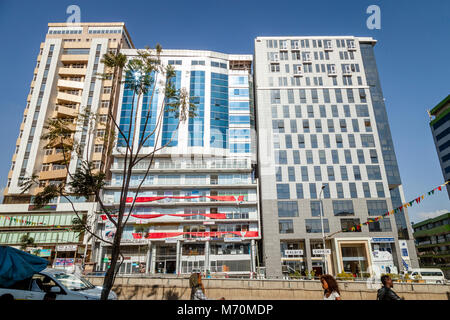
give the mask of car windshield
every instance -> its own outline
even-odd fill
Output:
[[[96,287],[87,280],[81,277],[79,277],[73,274],[61,273],[58,273],[54,274],[55,279],[56,279],[62,283],[66,288],[72,291],[84,290],[94,288]]]

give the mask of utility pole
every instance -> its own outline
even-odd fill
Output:
[[[323,258],[325,274],[328,274],[327,260],[326,256],[325,247],[325,236],[324,231],[323,218],[324,214],[323,211],[323,207],[322,198],[321,198],[323,190],[325,189],[327,185],[322,185],[321,190],[319,196],[320,204],[320,208],[321,214],[320,212],[321,221],[322,235],[323,253]]]

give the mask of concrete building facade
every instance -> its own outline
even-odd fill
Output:
[[[277,277],[291,273],[315,270],[317,274],[325,271],[336,274],[344,271],[359,276],[378,265],[385,272],[400,271],[405,264],[417,266],[417,260],[410,226],[406,211],[365,226],[358,232],[340,232],[400,205],[405,202],[373,50],[376,41],[371,38],[360,38],[351,36],[309,37],[281,37],[256,37],[255,42],[254,74],[255,80],[256,124],[258,136],[258,166],[260,182],[260,200],[263,230],[263,253],[267,275]],[[327,268],[324,263],[322,229],[326,236]],[[385,264],[377,261],[381,250],[389,256]],[[321,212],[322,207],[324,216],[322,228]]]
[[[0,205],[0,244],[19,246],[24,235],[31,237],[48,259],[55,262],[55,257],[73,259],[90,256],[91,250],[87,237],[80,237],[78,233],[62,230],[72,225],[75,216],[69,201],[73,202],[80,218],[90,222],[95,216],[97,204],[90,199],[63,198],[54,200],[50,205],[37,209],[32,205],[32,197],[48,185],[57,185],[68,180],[68,171],[64,162],[69,164],[69,172],[73,173],[80,164],[77,153],[63,152],[62,143],[68,146],[78,144],[82,149],[81,158],[94,162],[95,170],[105,171],[109,164],[107,156],[108,145],[100,134],[111,125],[108,116],[111,98],[111,85],[116,79],[101,79],[95,74],[107,72],[100,60],[106,52],[134,47],[126,29],[124,23],[81,23],[76,25],[63,23],[49,23],[45,41],[41,43],[25,109],[6,187],[4,191],[3,205]],[[40,138],[46,131],[45,127],[49,119],[60,119],[73,131],[59,145]],[[103,117],[103,121],[94,127],[88,122],[80,121],[80,116],[87,108]],[[35,174],[40,183],[22,194],[21,182]],[[66,263],[73,263],[72,259]]]

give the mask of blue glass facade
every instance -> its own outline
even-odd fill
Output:
[[[229,123],[228,118],[228,74],[211,73],[211,118],[210,123],[211,135],[210,146],[214,148],[227,148],[227,131]]]
[[[119,126],[121,131],[122,131],[126,138],[132,141],[132,138],[134,127],[132,111],[132,105],[134,102],[134,111],[137,107],[137,99],[134,99],[133,103],[133,95],[134,91],[130,87],[129,81],[131,80],[132,76],[131,74],[126,74],[126,81],[124,85],[124,88],[122,101],[122,105],[120,117],[120,122]],[[126,147],[126,139],[121,135],[123,134],[118,133],[118,141],[117,145],[120,147]]]
[[[398,166],[396,159],[393,143],[389,126],[386,109],[383,98],[380,81],[373,48],[372,44],[367,44],[361,43],[360,46],[368,86],[370,87],[371,98],[381,145],[388,183],[390,188],[390,192],[393,208],[403,205],[398,187],[401,183]],[[403,211],[394,215],[398,231],[399,239],[405,240],[409,240],[406,219]]]
[[[175,116],[175,112],[167,111],[167,108],[164,109],[164,114],[162,130],[162,140],[161,144],[166,146],[166,143],[169,147],[178,146],[178,132],[177,128],[178,120]],[[181,87],[181,71],[175,71],[175,77],[170,80],[174,82],[175,88],[178,91]]]
[[[144,136],[144,140],[152,133],[156,126],[157,114],[158,89],[154,90],[155,84],[154,82],[150,88],[148,92],[144,96],[142,106],[141,114],[140,133],[139,140]],[[144,147],[154,146],[155,134],[152,134],[144,143]],[[146,120],[148,114],[149,118]],[[147,125],[145,124],[147,120]],[[154,75],[151,76],[154,78]]]
[[[190,92],[191,102],[197,105],[196,112],[196,118],[190,118],[188,127],[189,133],[188,146],[204,146],[204,125],[205,103],[205,71],[191,71],[190,84]]]

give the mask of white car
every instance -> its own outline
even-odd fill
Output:
[[[30,278],[18,282],[7,288],[0,287],[0,300],[100,300],[102,287],[95,286],[85,279],[74,274],[68,273],[62,270],[48,268],[35,274]],[[108,297],[109,300],[117,300],[117,295],[111,290]]]

